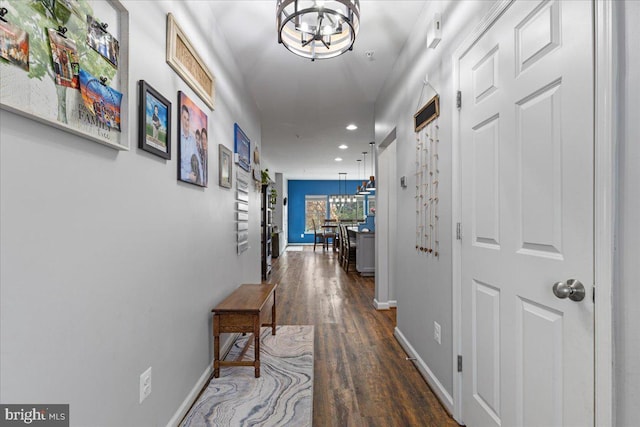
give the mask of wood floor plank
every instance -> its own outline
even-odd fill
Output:
[[[445,411],[412,362],[406,360],[406,354],[393,335],[396,319],[396,310],[377,311],[373,306],[375,279],[362,277],[351,269],[348,274],[340,267],[337,257],[332,251],[313,251],[311,246],[303,250],[286,252],[275,260],[269,282],[279,284],[277,298],[278,325],[310,324],[315,325],[314,405],[313,426],[376,426],[393,427],[421,426],[454,427],[458,425]]]

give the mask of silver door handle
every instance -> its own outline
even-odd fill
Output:
[[[553,291],[554,295],[561,299],[569,298],[574,301],[580,301],[584,299],[586,294],[585,289],[582,283],[575,279],[569,279],[566,283],[562,282],[556,282],[553,286]]]

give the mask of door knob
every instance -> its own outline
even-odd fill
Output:
[[[553,291],[554,295],[561,299],[569,298],[574,301],[580,301],[584,299],[586,294],[583,284],[579,281],[575,279],[569,279],[566,283],[560,282],[556,282],[553,286]]]

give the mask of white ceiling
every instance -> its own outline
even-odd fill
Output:
[[[358,158],[362,159],[362,152],[370,149],[369,143],[374,137],[374,103],[424,5],[424,0],[401,1],[361,0],[361,26],[352,51],[335,58],[312,62],[293,54],[277,43],[275,19],[276,0],[240,0],[228,1],[216,0],[209,3],[243,74],[248,90],[259,108],[262,122],[262,157],[272,173],[284,172],[289,179],[338,179],[338,172],[348,172],[348,179],[358,179]],[[348,123],[355,123],[359,127],[355,132],[344,129]],[[370,154],[366,160],[367,174],[371,168]],[[349,145],[347,150],[337,149],[340,144]],[[373,58],[368,59],[367,51],[374,51]],[[337,157],[343,157],[342,163],[333,160]]]

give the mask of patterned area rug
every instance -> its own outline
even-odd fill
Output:
[[[181,425],[185,427],[208,426],[291,426],[299,427],[312,425],[314,330],[313,325],[297,325],[293,326],[277,326],[276,335],[271,335],[271,327],[261,329],[261,378],[254,378],[254,367],[220,367],[220,378],[212,378],[208,386],[191,409]],[[254,354],[253,335],[248,334],[237,339],[225,360],[234,360],[240,357],[251,360]],[[243,352],[247,340],[251,341],[249,348]]]

